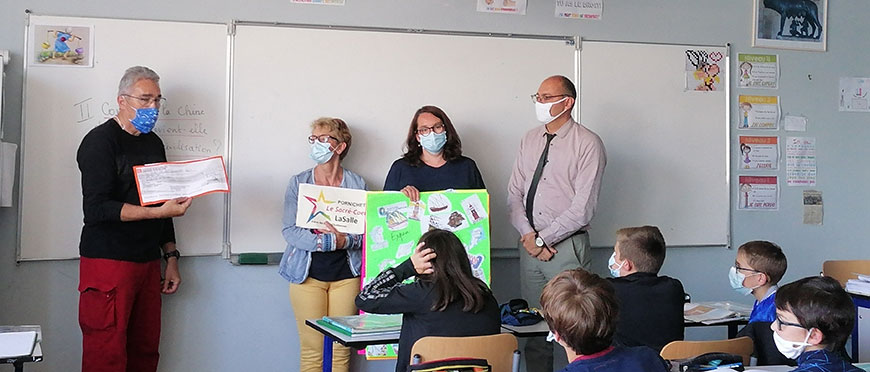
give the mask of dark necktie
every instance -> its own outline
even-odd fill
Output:
[[[527,195],[526,202],[526,208],[525,208],[528,221],[534,230],[535,226],[533,220],[533,210],[535,195],[544,167],[548,161],[547,158],[550,144],[552,139],[557,135],[546,133],[547,139],[545,146],[539,160],[533,176],[531,182]]]

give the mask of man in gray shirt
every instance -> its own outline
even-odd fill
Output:
[[[579,267],[589,270],[591,262],[588,228],[596,207],[606,160],[604,145],[597,135],[572,119],[571,112],[576,100],[576,90],[573,83],[565,76],[551,76],[542,82],[536,94],[532,95],[535,105],[537,119],[543,124],[532,129],[523,136],[508,186],[508,203],[512,225],[521,234],[520,247],[521,293],[531,306],[540,308],[539,298],[542,290],[548,281],[562,271]],[[526,365],[528,372],[553,371],[553,346],[541,337],[529,339],[525,349]]]

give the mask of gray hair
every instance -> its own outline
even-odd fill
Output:
[[[156,83],[159,83],[159,75],[148,67],[140,66],[135,66],[127,69],[121,79],[119,84],[118,95],[129,94],[132,86],[138,81],[144,79],[151,80]]]

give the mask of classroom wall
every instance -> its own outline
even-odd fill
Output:
[[[555,20],[552,1],[533,0],[526,16],[476,13],[471,0],[348,0],[344,7],[291,4],[284,0],[259,0],[256,6],[231,0],[124,2],[101,0],[78,1],[44,0],[39,1],[3,0],[0,4],[0,49],[10,49],[13,57],[8,69],[3,122],[5,141],[21,143],[21,99],[24,8],[41,14],[217,22],[245,20],[513,33],[581,35],[588,39],[733,45],[732,58],[739,52],[767,52],[779,54],[782,68],[781,89],[769,92],[743,91],[747,93],[780,94],[783,112],[800,113],[810,118],[807,136],[818,137],[818,188],[824,192],[825,216],[824,226],[801,225],[801,188],[783,188],[779,212],[732,212],[734,244],[766,238],[781,244],[791,261],[784,282],[819,273],[823,260],[868,258],[861,233],[865,231],[870,200],[863,191],[870,182],[870,173],[861,161],[870,157],[870,149],[863,143],[870,133],[869,114],[839,113],[836,107],[837,79],[841,76],[869,76],[867,39],[863,29],[863,16],[870,13],[870,1],[835,1],[830,5],[828,52],[822,53],[750,49],[752,1],[748,0],[635,0],[605,1],[603,21]],[[234,267],[217,256],[182,259],[183,286],[178,294],[165,297],[161,371],[290,371],[298,362],[298,344],[285,282],[276,274],[276,266]],[[77,261],[14,263],[18,206],[0,209],[0,324],[42,324],[44,333],[45,362],[27,367],[28,371],[76,370],[80,362],[80,334],[77,323]],[[736,295],[728,286],[727,273],[736,251],[723,248],[681,248],[670,251],[662,273],[680,278],[695,300],[728,300],[750,302],[749,298]],[[518,264],[513,250],[499,250],[493,266],[493,286],[500,302],[518,296]],[[354,363],[353,371],[392,371],[390,362]],[[596,271],[603,274],[610,250],[595,250],[593,264]],[[691,331],[690,338],[722,338],[725,330]],[[130,29],[130,42],[149,37]],[[398,155],[402,134],[397,133],[394,149]],[[533,93],[537,87],[531,86],[521,94]],[[470,149],[468,155],[473,158],[480,149]],[[593,228],[592,234],[612,234]],[[741,90],[732,89],[732,102]],[[508,123],[532,127],[534,123]]]

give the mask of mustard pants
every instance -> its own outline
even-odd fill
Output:
[[[324,282],[308,277],[302,284],[289,284],[289,295],[298,329],[300,342],[300,372],[317,372],[322,370],[323,335],[319,332],[305,325],[305,319],[317,319],[326,316],[341,316],[356,315],[358,312],[354,301],[360,290],[360,278],[354,278],[331,282]],[[349,372],[350,349],[333,342],[333,372]]]

